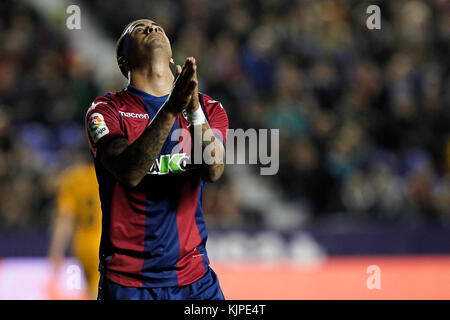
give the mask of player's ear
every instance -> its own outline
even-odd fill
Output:
[[[121,68],[126,68],[127,66],[126,59],[122,56],[120,57],[119,57],[117,61],[118,61],[118,66]]]
[[[129,79],[129,76],[127,76],[129,72],[129,67],[127,63],[127,60],[122,56],[118,58],[117,62],[120,70],[124,76],[128,79]]]
[[[172,65],[176,64],[175,63],[173,59],[174,58],[170,58],[169,64],[170,63]]]

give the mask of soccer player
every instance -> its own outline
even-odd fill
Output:
[[[224,146],[228,124],[228,118],[222,105],[205,94],[198,93],[197,66],[194,58],[187,58],[182,69],[178,64],[174,76],[170,68],[173,63],[171,45],[162,27],[153,21],[142,19],[130,23],[119,38],[116,52],[119,69],[130,82],[125,89],[96,98],[87,112],[85,121],[91,150],[94,158],[102,208],[102,235],[100,249],[100,277],[98,299],[224,299],[216,274],[210,267],[206,249],[207,232],[201,206],[204,183],[217,181],[223,174],[225,153]],[[205,161],[198,165],[192,159],[196,152],[196,144],[203,151],[209,150],[215,161]],[[201,139],[212,131],[216,133],[209,139]]]
[[[77,163],[64,171],[59,178],[59,185],[57,199],[57,214],[52,232],[52,236],[49,251],[49,257],[54,267],[54,271],[53,280],[57,279],[58,271],[66,250],[72,239],[72,249],[74,254],[82,265],[88,286],[88,296],[91,300],[96,298],[99,279],[98,268],[99,261],[98,256],[98,250],[100,242],[101,228],[101,209],[100,200],[98,194],[98,185],[93,164]]]

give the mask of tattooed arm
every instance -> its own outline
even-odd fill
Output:
[[[100,153],[100,160],[107,170],[111,172],[121,183],[128,187],[134,187],[138,185],[145,176],[154,161],[160,152],[162,147],[168,136],[176,118],[183,108],[188,104],[194,90],[197,85],[197,81],[193,78],[194,72],[192,58],[188,58],[183,68],[177,75],[173,90],[167,100],[152,120],[149,126],[139,138],[131,144],[126,138],[120,137],[113,139],[104,145]]]
[[[202,155],[206,148],[208,148],[206,154],[211,156],[212,159],[208,160],[203,158],[203,161],[207,160],[208,162],[202,164],[200,171],[202,179],[208,182],[214,182],[218,180],[223,174],[224,170],[225,156],[225,150],[223,145],[214,135],[207,121],[203,125],[194,126],[193,133],[194,148],[200,146],[202,150]],[[207,137],[203,140],[202,137]]]
[[[113,139],[105,145],[100,155],[100,159],[103,165],[123,184],[128,187],[134,187],[139,184],[150,168],[153,162],[160,152],[163,145],[167,138],[177,116],[176,114],[166,111],[165,108],[160,110],[144,133],[131,145],[126,138],[120,137]]]
[[[192,127],[191,133],[193,137],[193,154],[195,154],[195,148],[201,146],[202,162],[200,169],[200,174],[203,180],[210,182],[215,182],[221,177],[224,171],[225,155],[225,150],[224,146],[214,135],[206,118],[204,123],[201,125],[193,125]],[[192,113],[200,107],[199,101],[198,86],[195,86],[192,98],[186,108],[187,113]],[[194,58],[194,73],[193,78],[197,80],[196,64]],[[204,151],[206,151],[206,157],[203,156]],[[212,159],[207,159],[208,157]]]

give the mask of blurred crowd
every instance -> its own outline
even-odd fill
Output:
[[[25,1],[0,1],[0,227],[9,228],[47,228],[54,208],[55,189],[58,174],[72,163],[88,156],[87,145],[83,127],[84,112],[91,101],[99,92],[97,85],[93,82],[91,70],[87,64],[80,60],[65,38],[63,30],[54,29]]]
[[[81,3],[105,32],[115,41],[131,20],[148,17],[162,24],[171,41],[175,62],[181,64],[187,56],[194,56],[199,66],[200,89],[222,103],[229,114],[231,128],[280,128],[280,170],[276,176],[270,177],[275,188],[282,191],[284,201],[294,203],[314,221],[339,213],[349,219],[372,221],[417,221],[435,223],[450,223],[450,81],[449,77],[450,3],[444,0],[416,1],[256,0],[115,1],[87,0]],[[92,68],[78,57],[60,31],[50,26],[24,2],[0,2],[0,222],[2,226],[45,225],[52,207],[55,175],[78,157],[84,157],[87,149],[82,116],[92,100],[104,90],[92,77]],[[241,225],[249,221],[259,221],[252,212],[244,213],[234,199],[229,177],[225,177],[221,183],[209,186],[205,194],[205,210],[215,225]],[[368,30],[366,7],[377,3],[381,9],[381,30]]]

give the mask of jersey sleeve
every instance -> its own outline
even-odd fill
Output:
[[[96,98],[86,113],[85,124],[89,142],[89,146],[95,158],[98,152],[98,148],[105,144],[108,141],[115,137],[121,136],[125,137],[125,134],[122,128],[120,117],[117,110],[114,105],[113,101],[105,97]]]
[[[229,127],[229,122],[228,117],[226,111],[223,106],[219,101],[214,100],[207,95],[203,95],[203,102],[208,122],[216,137],[222,141],[225,146],[226,140],[227,131]]]

